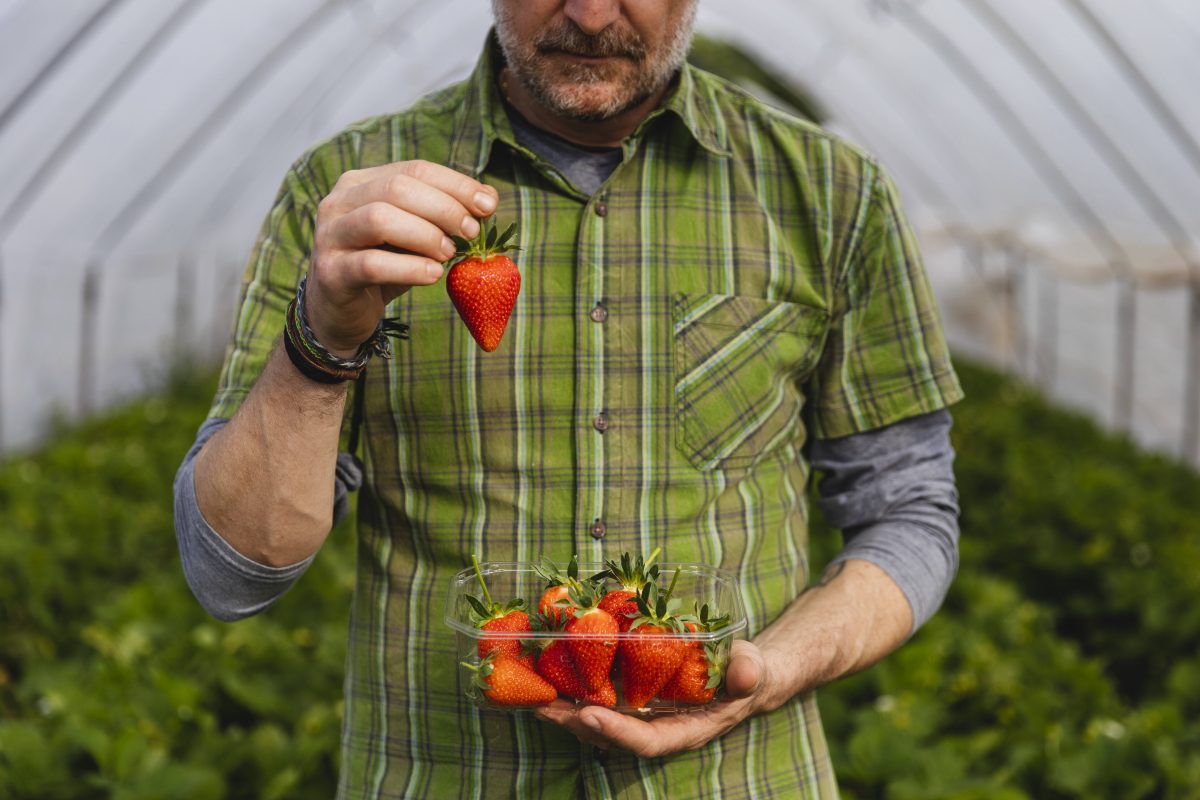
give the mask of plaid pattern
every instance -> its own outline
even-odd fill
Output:
[[[892,184],[869,157],[812,126],[771,109],[714,77],[687,66],[668,99],[625,144],[623,163],[594,197],[583,196],[549,165],[517,144],[494,86],[495,51],[489,46],[472,76],[400,113],[361,121],[308,153],[290,169],[247,268],[236,328],[212,416],[232,416],[260,371],[282,327],[284,311],[307,267],[317,203],[345,170],[416,158],[447,164],[498,187],[500,222],[519,221],[523,286],[503,343],[490,355],[476,347],[441,287],[418,288],[397,299],[388,313],[411,325],[411,341],[397,344],[395,359],[368,367],[364,436],[367,479],[359,499],[359,551],[347,675],[340,797],[832,798],[838,794],[812,695],[745,724],[697,752],[643,761],[617,752],[601,757],[566,734],[527,715],[476,711],[457,686],[455,641],[441,621],[446,583],[474,551],[484,560],[599,559],[663,546],[665,559],[717,564],[739,576],[753,634],[779,615],[808,582],[804,444],[811,435],[838,437],[943,407],[960,397],[931,294]],[[608,527],[601,541],[588,534],[597,519]],[[592,426],[599,412],[611,423],[603,434]],[[603,323],[589,317],[597,304],[608,312]]]

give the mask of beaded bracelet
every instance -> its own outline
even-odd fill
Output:
[[[342,358],[328,351],[318,340],[309,326],[305,309],[305,294],[307,275],[299,284],[296,296],[288,306],[285,318],[284,339],[285,349],[291,361],[302,374],[318,383],[335,384],[358,378],[363,372],[369,359],[373,354],[388,359],[392,354],[388,337],[408,338],[408,326],[393,319],[382,319],[371,337],[358,347],[354,357],[350,359]]]

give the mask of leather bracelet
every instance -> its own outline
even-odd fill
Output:
[[[285,332],[283,338],[285,349],[289,358],[298,371],[307,378],[319,383],[332,385],[343,383],[355,376],[344,376],[336,374],[312,363],[306,359],[297,346],[293,343],[292,336]]]
[[[371,337],[360,345],[352,359],[341,358],[327,350],[317,339],[308,324],[304,301],[307,275],[299,283],[296,296],[288,306],[285,317],[284,342],[289,358],[299,371],[307,377],[320,383],[335,384],[356,379],[362,374],[370,357],[375,354],[385,358],[392,357],[388,337],[407,338],[409,326],[392,319],[382,319]]]

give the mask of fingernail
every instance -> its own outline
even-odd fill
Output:
[[[479,223],[473,216],[468,216],[464,218],[461,228],[463,235],[468,239],[476,237],[481,229]]]
[[[602,726],[600,721],[594,717],[587,717],[582,720],[585,725],[594,732],[599,732]]]
[[[427,275],[432,279],[436,279],[441,276],[444,270],[441,264],[431,262],[426,266]]]
[[[442,250],[444,257],[448,258],[454,255],[457,249],[453,241],[447,237],[443,237],[442,244]]]
[[[477,207],[485,213],[491,213],[496,207],[496,198],[488,193],[482,192],[478,192],[474,198]]]

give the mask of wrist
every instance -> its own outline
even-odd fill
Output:
[[[407,338],[408,326],[396,320],[380,320],[372,336],[356,346],[353,355],[347,358],[330,351],[317,337],[310,325],[305,301],[307,276],[300,281],[296,296],[286,309],[283,339],[287,355],[298,371],[315,382],[329,384],[358,379],[362,374],[371,355],[391,358],[391,349],[387,337]]]
[[[812,670],[808,658],[791,652],[767,642],[759,645],[764,665],[764,682],[758,693],[757,712],[762,713],[773,711],[787,703],[798,695],[817,687],[817,682],[810,677]]]
[[[310,297],[306,303],[305,316],[309,328],[315,339],[323,348],[336,357],[344,359],[352,359],[356,356],[363,341],[369,337],[369,333],[357,339],[336,336],[325,322],[321,313],[319,305],[312,303]]]
[[[766,713],[775,710],[791,699],[794,693],[788,691],[786,676],[788,670],[788,666],[785,660],[781,658],[779,652],[769,646],[760,647],[764,663],[764,683],[759,692],[758,713]]]

